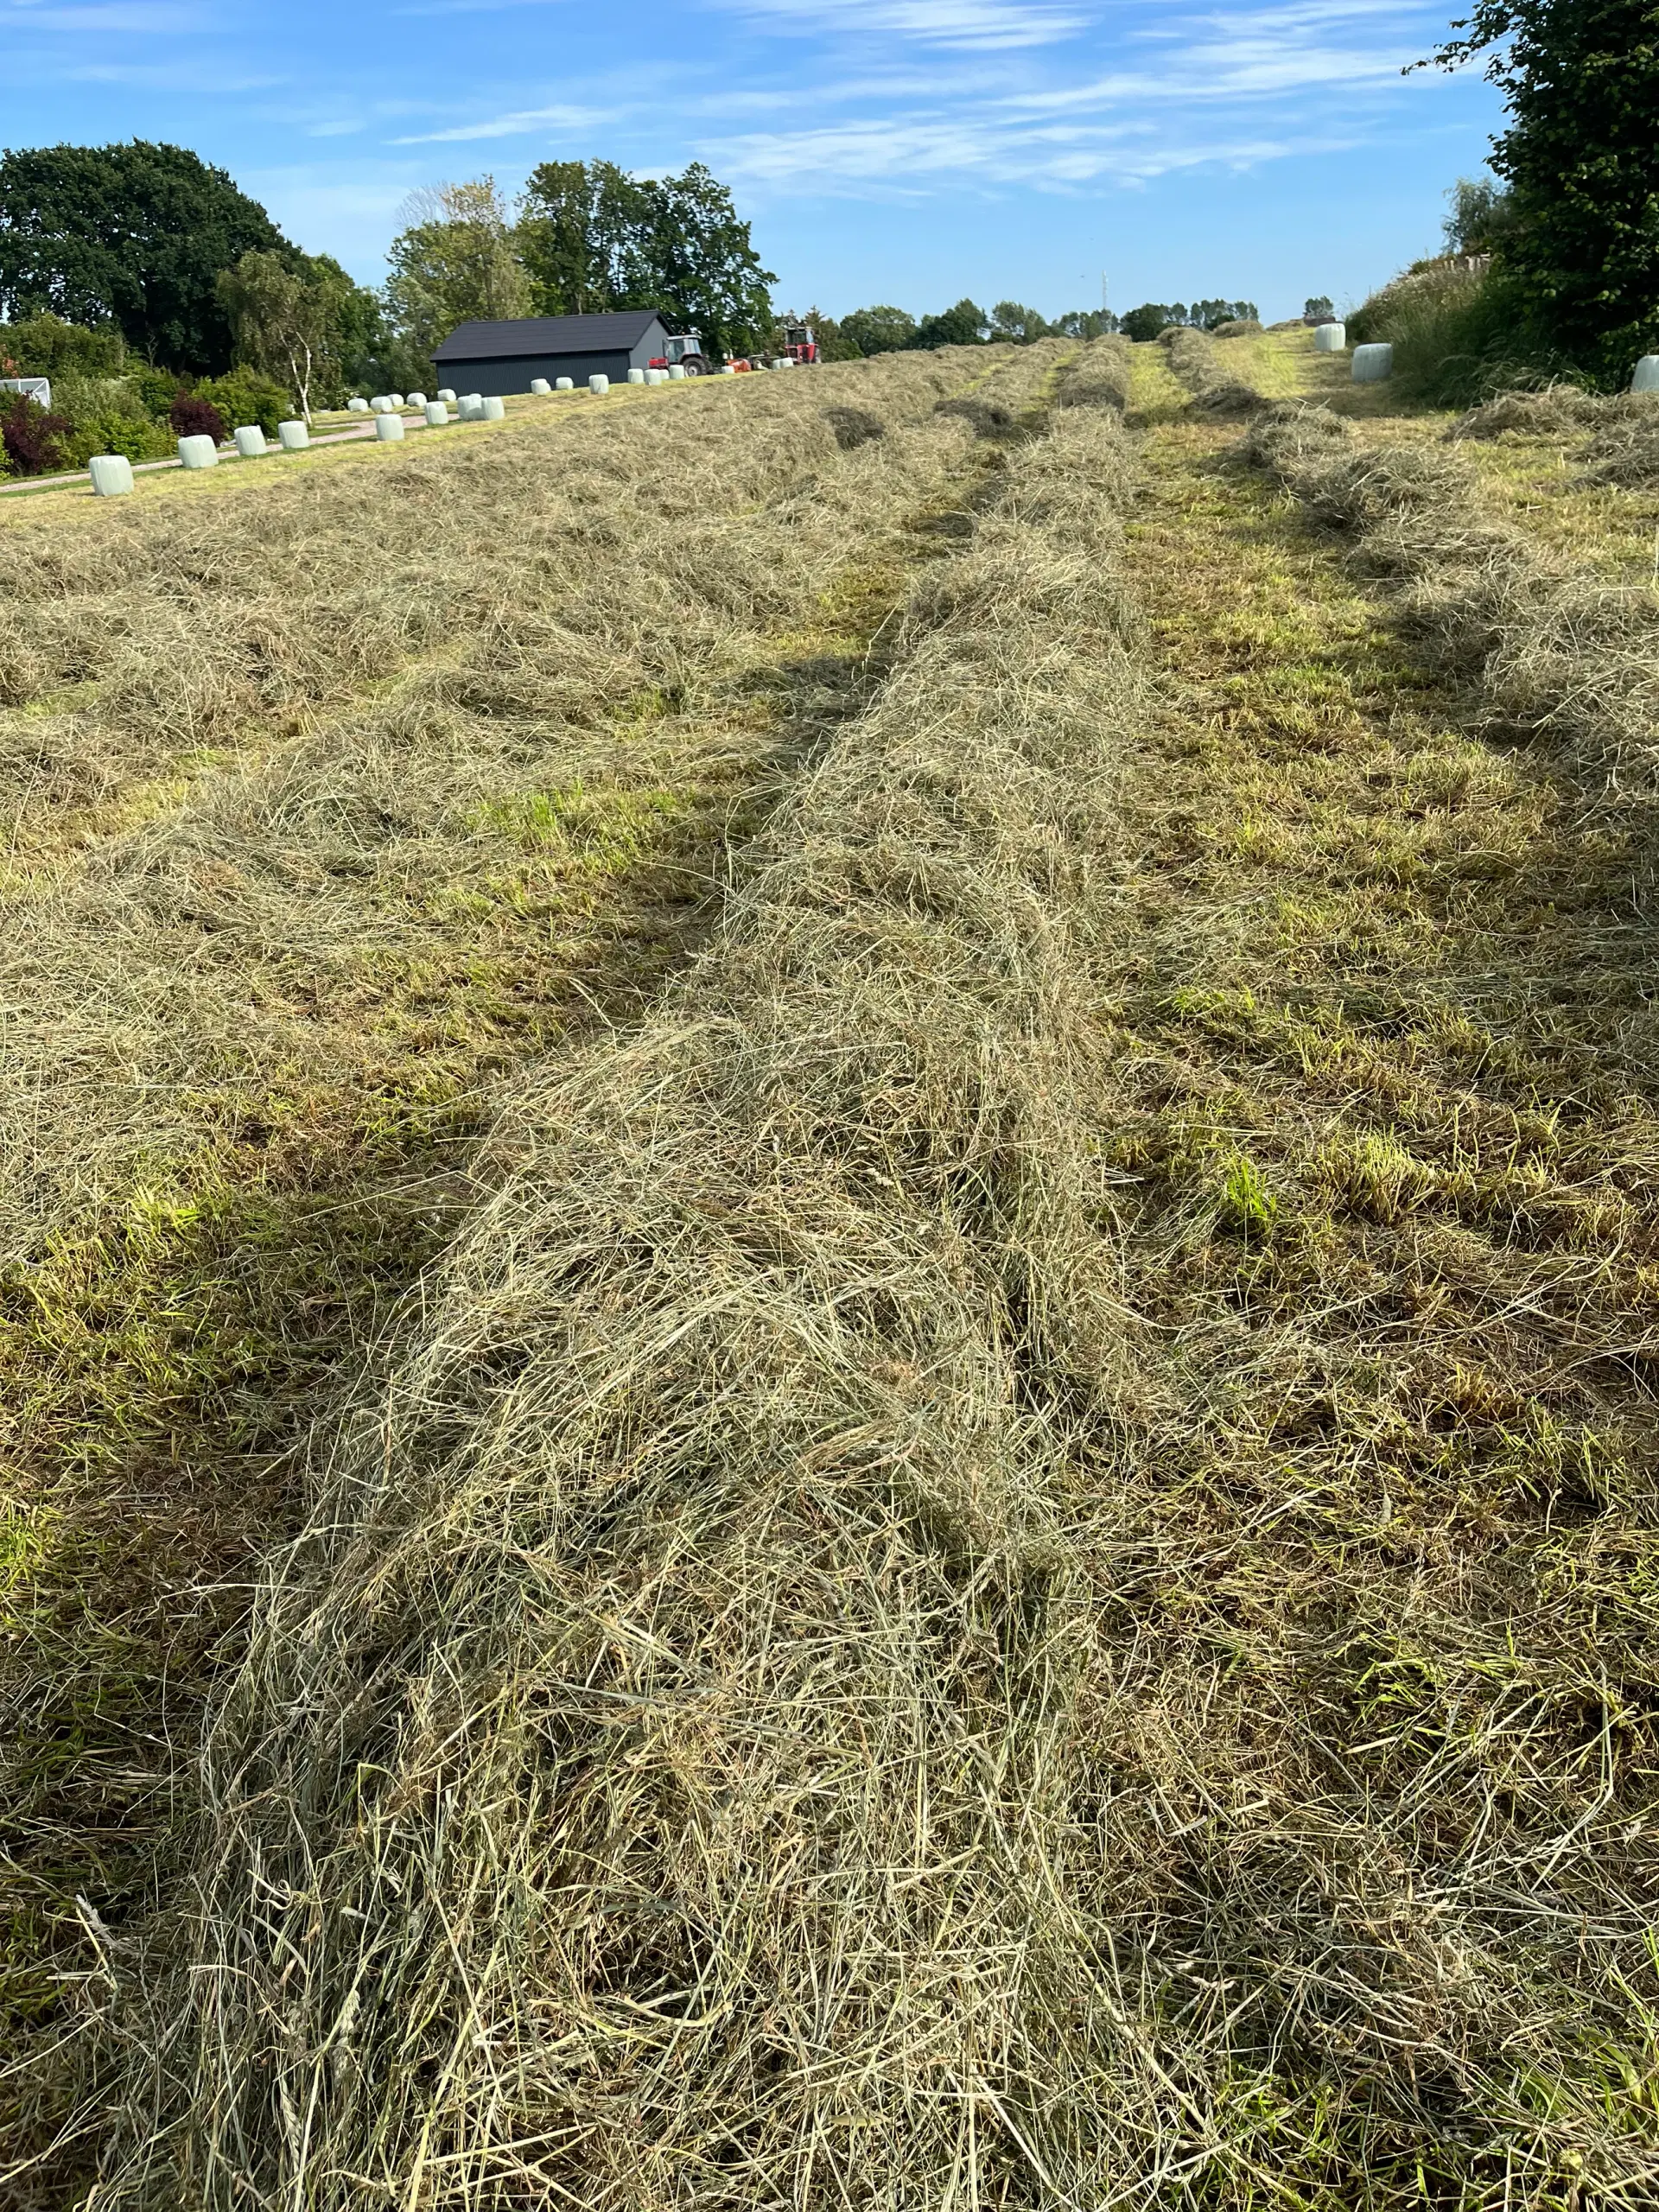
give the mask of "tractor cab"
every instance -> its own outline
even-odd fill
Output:
[[[819,359],[817,340],[810,327],[804,324],[791,324],[785,327],[785,349],[790,358],[798,365],[816,365]]]
[[[650,367],[659,369],[679,365],[688,378],[710,373],[710,365],[702,352],[700,334],[693,331],[667,337],[664,354],[652,359]]]

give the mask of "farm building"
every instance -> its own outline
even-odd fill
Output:
[[[462,323],[437,347],[433,357],[442,383],[458,391],[501,397],[527,391],[533,378],[569,377],[580,386],[594,372],[623,380],[630,368],[644,368],[663,354],[668,334],[656,311],[640,309],[601,314]]]

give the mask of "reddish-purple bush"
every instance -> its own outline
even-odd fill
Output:
[[[173,401],[169,413],[169,421],[174,430],[179,436],[205,435],[212,437],[216,444],[224,442],[227,435],[226,425],[219,410],[212,404],[181,392]]]
[[[73,426],[67,418],[47,411],[27,394],[10,395],[0,410],[0,440],[11,468],[21,476],[50,473],[64,466],[60,442],[73,435]]]

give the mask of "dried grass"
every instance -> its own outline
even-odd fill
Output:
[[[903,2203],[1065,2188],[1110,2167],[1125,2076],[1155,2100],[1160,2079],[1117,2014],[1099,1929],[1072,1897],[1081,1583],[1070,1536],[1083,1400],[1118,1359],[1115,1300],[1090,1250],[1081,1142],[1090,1032],[1080,996],[1092,856],[1109,846],[1113,759],[1136,696],[1116,564],[1128,454],[1111,411],[1080,407],[1014,462],[971,548],[916,598],[892,677],[772,825],[767,861],[659,1014],[529,1087],[497,1130],[505,1187],[448,1262],[385,1396],[332,1455],[309,1531],[262,1590],[253,1641],[210,1743],[199,1905],[170,1928],[116,2018],[138,2036],[122,2108],[141,2122],[154,2084],[163,2132],[136,2138],[105,2203],[359,2204],[365,2191],[422,2205]]]
[[[1056,396],[1060,406],[1104,405],[1122,413],[1128,407],[1133,373],[1133,359],[1129,341],[1119,338],[1109,338],[1092,342],[1068,369]]]
[[[1175,327],[1161,334],[1160,343],[1166,345],[1172,370],[1191,394],[1193,412],[1217,418],[1252,415],[1263,404],[1260,392],[1233,372],[1218,351],[1213,336],[1191,327]]]
[[[1570,385],[1551,385],[1541,389],[1505,391],[1462,414],[1450,427],[1446,435],[1453,442],[1466,439],[1484,440],[1512,434],[1551,436],[1568,434],[1595,426],[1605,414],[1609,403],[1596,395]]]
[[[1467,689],[1477,725],[1491,736],[1551,738],[1569,750],[1596,790],[1616,788],[1621,805],[1659,794],[1659,601],[1649,588],[1606,582],[1540,549],[1529,535],[1496,516],[1481,499],[1478,477],[1457,454],[1416,445],[1355,448],[1350,426],[1324,408],[1274,408],[1243,442],[1245,455],[1277,475],[1320,523],[1351,534],[1363,565],[1401,585],[1400,613],[1439,671]]]
[[[1591,481],[1643,491],[1659,489],[1659,401],[1644,395],[1626,397],[1606,404],[1595,435],[1585,452],[1586,473]]]
[[[705,927],[728,848],[876,681],[906,568],[942,559],[956,541],[939,535],[1001,461],[935,404],[971,374],[994,404],[1023,413],[1068,349],[1052,345],[986,366],[980,354],[855,364],[734,394],[716,387],[386,457],[92,510],[97,530],[31,512],[13,523],[4,608],[29,704],[0,715],[13,816],[1,972],[7,1079],[0,1101],[4,1500],[22,1566],[0,1647],[0,1793],[9,1828],[0,1901],[16,1933],[0,1971],[0,2170],[41,2145],[65,1969],[83,1942],[69,1900],[82,1889],[112,1922],[136,1908],[213,1634],[235,1618],[249,1541],[291,1525],[283,1459],[469,1195],[471,1145],[492,1090],[514,1065],[650,997]],[[845,451],[833,410],[845,406],[882,429]]]

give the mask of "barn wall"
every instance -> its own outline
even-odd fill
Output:
[[[435,365],[436,382],[459,392],[504,397],[528,393],[533,378],[545,378],[550,383],[564,375],[583,387],[591,373],[604,373],[618,383],[624,380],[630,367],[644,367],[664,350],[665,334],[660,324],[653,324],[633,348],[561,354],[550,353],[472,360],[447,357]]]

